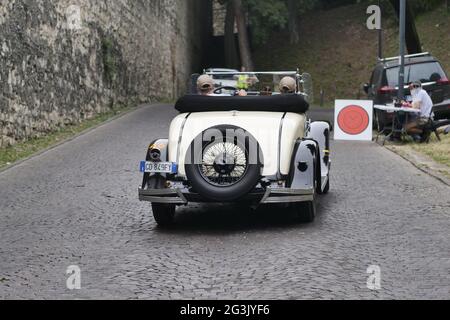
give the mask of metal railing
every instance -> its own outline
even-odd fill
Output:
[[[410,58],[426,56],[428,56],[432,55],[428,52],[424,52],[426,53],[422,53],[407,55],[405,55],[405,58]],[[395,56],[397,57],[392,57],[380,59],[377,59],[382,62],[392,61],[400,59],[400,56]]]

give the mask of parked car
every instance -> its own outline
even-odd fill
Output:
[[[439,61],[429,53],[423,53],[421,54],[409,55],[405,57],[405,84],[416,81],[421,81],[425,90],[430,94],[434,104],[435,119],[450,119],[450,82],[447,75]],[[364,89],[367,94],[369,99],[373,100],[375,104],[383,104],[392,103],[393,99],[397,96],[398,90],[399,57],[394,57],[380,60],[373,71],[370,82],[364,85]],[[375,114],[375,123],[380,131],[392,121],[392,114],[388,114],[384,112],[377,110]],[[405,86],[405,94],[410,95],[408,86]]]
[[[279,204],[295,210],[300,220],[310,222],[314,220],[316,195],[328,193],[330,186],[329,174],[331,165],[330,156],[330,139],[331,125],[326,122],[311,122],[307,115],[309,107],[305,93],[298,90],[294,94],[263,96],[254,92],[245,97],[235,95],[205,96],[191,94],[180,98],[175,107],[180,113],[171,123],[169,137],[154,140],[149,146],[146,159],[140,163],[140,169],[144,176],[142,185],[139,189],[139,200],[152,202],[154,219],[161,226],[170,226],[173,222],[176,207],[194,202],[241,202],[254,205]],[[297,80],[297,89],[302,87],[302,76],[295,71],[288,74]]]

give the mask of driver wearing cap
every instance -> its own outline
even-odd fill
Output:
[[[280,81],[279,88],[281,93],[284,94],[291,94],[296,93],[297,89],[297,84],[295,79],[291,77],[287,76]]]
[[[202,75],[198,78],[197,82],[197,86],[199,94],[205,96],[209,96],[213,95],[214,89],[214,82],[213,78],[208,75]]]

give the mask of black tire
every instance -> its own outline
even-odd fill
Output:
[[[314,188],[317,194],[323,194],[322,189],[321,174],[320,151],[317,147],[316,152],[316,153],[314,157],[314,161],[315,183]]]
[[[330,177],[328,177],[328,181],[323,191],[322,190],[322,194],[328,194],[330,189]]]
[[[261,152],[259,146],[254,138],[242,129],[230,126],[221,126],[210,129],[219,130],[223,133],[228,129],[241,129],[236,134],[237,139],[232,143],[245,153],[246,160],[245,165],[245,172],[240,176],[239,180],[231,185],[219,185],[215,184],[204,177],[201,172],[201,165],[193,163],[192,159],[186,160],[185,170],[187,178],[194,191],[209,201],[220,202],[230,202],[238,200],[253,190],[261,179]],[[214,141],[204,141],[202,147],[200,159],[203,159],[205,153],[210,146],[215,144],[219,145],[226,142],[226,134],[222,140]],[[256,164],[248,164],[249,154],[249,146],[257,146],[258,160]],[[187,154],[191,156],[191,149],[195,151],[194,146],[195,142],[192,142],[191,146]],[[241,145],[240,141],[245,141],[245,145]],[[200,137],[203,141],[203,132]],[[199,155],[192,155],[195,157]]]
[[[293,208],[295,212],[296,216],[298,222],[303,223],[310,223],[314,222],[316,215],[316,203],[314,199],[313,201],[298,203],[293,204]]]
[[[152,203],[152,209],[154,218],[157,223],[159,227],[166,228],[172,226],[174,223],[174,219],[175,215],[176,207],[175,205],[156,203]]]

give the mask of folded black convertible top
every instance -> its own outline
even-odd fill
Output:
[[[291,94],[287,95],[259,96],[248,96],[244,97],[236,96],[214,96],[186,95],[178,100],[175,107],[180,113],[199,112],[224,111],[259,111],[282,112],[305,113],[309,110],[309,105],[306,101],[303,96],[295,94]]]

